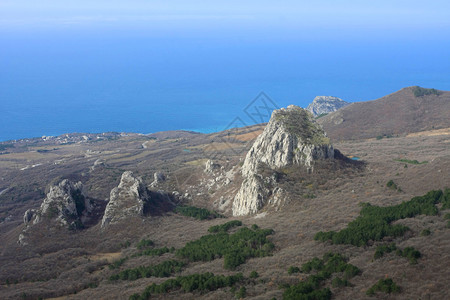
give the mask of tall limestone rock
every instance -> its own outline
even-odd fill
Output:
[[[315,117],[325,114],[327,114],[335,111],[350,104],[350,103],[343,100],[337,97],[329,96],[319,96],[315,97],[312,103],[308,105],[307,110],[311,112],[314,116]]]
[[[280,202],[279,196],[283,193],[276,185],[276,179],[272,176],[266,177],[261,174],[261,168],[276,169],[291,165],[303,166],[313,171],[315,160],[334,158],[334,149],[322,128],[315,122],[312,114],[302,108],[291,105],[291,106],[274,111],[268,124],[260,136],[256,140],[247,154],[242,167],[243,182],[233,202],[233,216],[253,214],[257,212],[267,204],[275,205]]]
[[[39,209],[37,210],[30,209],[25,212],[24,217],[24,221],[25,225],[31,225],[36,224],[45,220],[53,220],[63,226],[68,226],[71,228],[77,228],[82,227],[84,222],[87,220],[92,210],[92,205],[90,200],[84,195],[83,186],[81,182],[74,183],[66,179],[58,184],[51,186]]]
[[[119,185],[111,190],[110,194],[110,198],[105,210],[100,227],[104,228],[111,224],[115,224],[133,217],[143,217],[149,215],[160,214],[171,210],[175,205],[173,202],[174,195],[172,195],[160,190],[156,191],[149,190],[145,185],[140,177],[135,177],[131,171],[127,171],[122,174]]]
[[[135,177],[131,171],[127,171],[122,174],[119,185],[111,190],[110,195],[110,199],[106,207],[104,215],[102,220],[101,227],[104,227],[110,224],[116,223],[131,216],[143,216],[145,203],[149,198],[148,191],[140,178]]]

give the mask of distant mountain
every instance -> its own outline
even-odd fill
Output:
[[[337,110],[350,104],[350,103],[343,100],[337,97],[329,96],[317,96],[313,101],[306,109],[312,113],[315,117],[333,112]]]
[[[416,132],[450,127],[450,92],[423,88],[415,86],[406,88],[376,100],[354,103],[318,119],[318,121],[324,128],[330,138],[335,141],[340,140],[347,140],[362,139],[406,134]]]

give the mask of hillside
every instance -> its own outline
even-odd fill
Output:
[[[199,134],[179,131],[148,135],[132,134],[66,135],[59,137],[12,141],[6,144],[0,156],[0,299],[295,299],[300,295],[314,299],[445,299],[450,291],[450,220],[450,137],[446,130],[422,131],[393,138],[331,141],[312,115],[299,107],[290,106],[274,112],[270,123],[209,134]]]
[[[350,140],[402,135],[410,133],[428,130],[450,128],[450,92],[446,91],[439,91],[438,95],[434,94],[424,95],[414,94],[416,87],[408,87],[376,100],[354,103],[342,108],[335,112],[318,119],[318,123],[322,124],[329,137],[333,140]]]

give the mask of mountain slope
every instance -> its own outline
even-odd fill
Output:
[[[426,95],[426,91],[433,91],[428,89],[423,89],[416,87],[408,87],[399,91],[376,100],[371,101],[354,103],[317,120],[323,126],[329,137],[333,140],[347,140],[373,138],[380,136],[399,135],[428,130],[444,128],[450,127],[450,92],[433,90],[439,94],[433,94]],[[424,91],[425,95],[420,95],[420,91]]]

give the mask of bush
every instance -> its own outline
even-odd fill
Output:
[[[378,291],[380,291],[386,293],[396,293],[400,292],[400,289],[391,278],[388,278],[384,279],[380,279],[377,283],[367,290],[366,294],[369,296],[373,296]]]
[[[450,209],[450,190],[448,187],[444,192],[443,194],[440,202],[443,204],[442,207],[443,210],[448,209]]]
[[[378,259],[384,256],[384,253],[389,253],[394,251],[397,250],[395,243],[391,243],[391,244],[377,246],[376,250],[374,254],[374,259]]]
[[[236,299],[241,299],[246,297],[246,289],[243,285],[238,292],[236,294]]]
[[[142,240],[138,242],[136,246],[137,246],[138,249],[142,249],[150,247],[153,247],[154,246],[154,242],[150,240],[142,239]]]
[[[398,249],[397,252],[396,250],[397,255],[407,258],[409,260],[410,264],[417,264],[417,260],[421,257],[421,253],[419,251],[412,247],[407,247],[403,250]]]
[[[184,262],[173,260],[168,260],[170,261],[165,261],[157,265],[151,266],[141,266],[136,268],[123,270],[119,273],[115,275],[110,276],[109,281],[121,280],[136,280],[140,278],[159,277],[168,277],[175,273],[180,272],[182,268],[186,265]]]
[[[414,86],[413,89],[413,93],[415,97],[421,97],[427,95],[440,95],[441,93],[441,92],[433,88],[429,89],[427,88],[423,88],[419,86]]]
[[[259,276],[259,275],[256,271],[252,271],[250,274],[249,278],[254,279],[258,278]]]
[[[394,182],[393,180],[389,180],[386,185],[388,188],[396,190],[398,189],[398,187]]]
[[[364,203],[360,212],[360,216],[348,224],[347,227],[337,232],[333,231],[327,232],[318,232],[314,237],[315,240],[322,241],[330,241],[334,244],[349,244],[357,246],[365,246],[370,240],[375,241],[379,241],[388,236],[395,237],[402,236],[409,228],[402,225],[391,225],[392,222],[401,219],[414,217],[420,214],[431,215],[435,215],[439,212],[435,204],[442,201],[443,191],[431,191],[423,196],[413,197],[410,201],[404,202],[398,205],[385,207],[374,206],[368,203]]]
[[[208,229],[208,232],[214,233],[221,232],[226,232],[230,229],[234,227],[242,226],[242,222],[237,220],[232,220],[234,221],[230,221],[224,224],[218,225],[213,226]]]
[[[175,212],[185,216],[192,217],[201,220],[209,219],[213,219],[218,217],[222,217],[221,215],[216,212],[213,212],[203,208],[200,208],[192,206],[179,206],[175,208]]]
[[[261,257],[270,255],[274,247],[273,243],[268,240],[266,237],[274,232],[270,229],[260,229],[254,230],[244,227],[232,234],[221,231],[215,234],[206,235],[197,240],[189,242],[182,248],[176,251],[177,256],[193,261],[210,261],[224,256],[224,267],[227,269],[233,269],[246,261],[249,257]]]
[[[426,228],[427,229],[422,230],[420,234],[422,236],[429,236],[431,233],[430,229]]]
[[[288,274],[290,274],[290,275],[294,273],[298,273],[300,272],[300,268],[299,268],[295,266],[290,266],[288,269]]]
[[[108,266],[109,268],[109,269],[113,270],[114,269],[118,269],[122,264],[128,260],[128,257],[123,257],[125,258],[122,258],[113,262],[113,263]]]
[[[132,295],[129,299],[136,300],[141,300],[149,299],[152,294],[159,294],[168,293],[172,291],[179,290],[183,292],[193,292],[198,291],[202,292],[207,291],[213,291],[223,287],[230,287],[243,280],[244,276],[240,273],[230,276],[218,275],[216,276],[212,273],[204,273],[202,274],[196,274],[184,276],[179,276],[174,279],[170,279],[158,285],[154,283],[146,288],[141,295],[137,294]]]
[[[316,275],[311,275],[304,281],[299,282],[298,284],[284,287],[287,288],[283,294],[283,299],[331,299],[331,291],[327,288],[320,289],[320,284],[331,277],[335,273],[344,273],[344,279],[337,277],[332,282],[333,286],[337,285],[340,286],[349,286],[348,278],[349,279],[357,275],[361,272],[356,266],[347,263],[347,258],[337,253],[326,253],[321,260],[316,257],[302,265],[301,270],[306,273],[316,271]]]
[[[341,277],[335,277],[332,281],[332,286],[336,288],[338,287],[342,287],[351,286],[350,282],[348,280],[340,278]]]

